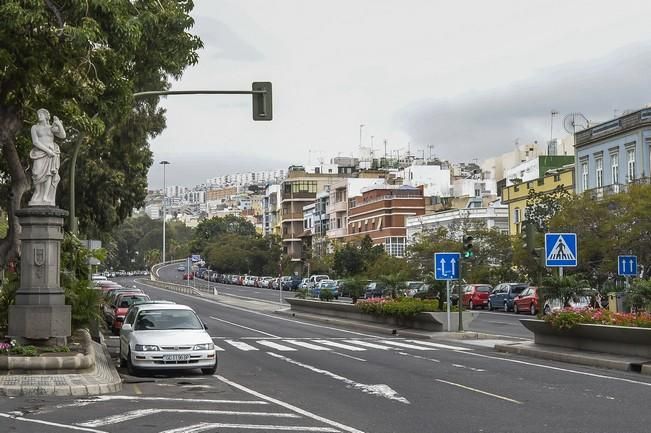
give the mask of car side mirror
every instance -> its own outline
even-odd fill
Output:
[[[204,322],[203,324],[203,328],[204,330],[208,330],[208,328],[206,324]]]
[[[131,331],[132,329],[132,328],[131,324],[123,324],[121,329],[125,331]]]

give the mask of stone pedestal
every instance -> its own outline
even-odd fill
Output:
[[[16,295],[15,305],[9,307],[8,335],[24,343],[65,344],[67,337],[71,335],[71,307],[65,304],[65,296],[60,284],[60,248],[64,233],[63,229],[64,219],[68,212],[52,206],[35,206],[18,210],[16,214],[19,218],[22,229],[21,236],[21,283]]]

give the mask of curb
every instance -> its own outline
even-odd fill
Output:
[[[495,344],[495,350],[500,352],[517,354],[541,359],[601,368],[623,371],[634,371],[651,375],[651,365],[645,364],[651,361],[647,359],[624,357],[620,355],[615,355],[596,352],[573,352],[561,347],[547,346],[528,342],[511,344]]]

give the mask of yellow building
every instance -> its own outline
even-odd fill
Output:
[[[559,186],[574,195],[575,175],[574,165],[561,168],[549,171],[543,177],[526,182],[521,182],[504,188],[502,192],[502,203],[509,205],[509,231],[510,235],[516,235],[521,233],[522,221],[526,220],[526,207],[529,191],[532,190],[538,193],[547,193],[552,192]]]

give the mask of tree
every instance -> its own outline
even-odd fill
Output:
[[[20,227],[14,212],[24,205],[24,194],[31,188],[27,170],[31,144],[26,126],[34,122],[36,109],[45,107],[62,119],[71,139],[61,144],[63,155],[70,155],[72,147],[79,141],[81,147],[78,171],[78,213],[81,230],[93,235],[109,230],[127,217],[133,208],[141,206],[146,193],[146,175],[152,161],[147,141],[165,128],[164,110],[158,108],[159,97],[150,97],[134,100],[133,93],[144,90],[164,90],[170,87],[170,79],[179,79],[186,67],[197,62],[201,40],[187,32],[194,23],[189,14],[193,7],[193,1],[157,0],[138,0],[127,2],[45,1],[4,0],[0,5],[3,24],[0,29],[0,147],[3,157],[0,161],[0,206],[7,211],[9,226],[5,238],[0,241],[0,266],[10,257],[19,255],[18,235]],[[65,206],[67,202],[69,161],[63,160],[57,202]]]
[[[529,189],[526,205],[527,210],[526,215],[527,220],[533,222],[538,231],[543,232],[548,232],[549,227],[549,223],[552,217],[561,211],[569,202],[573,196],[567,189],[566,185],[558,185],[554,190],[545,192],[538,192],[533,189]]]

